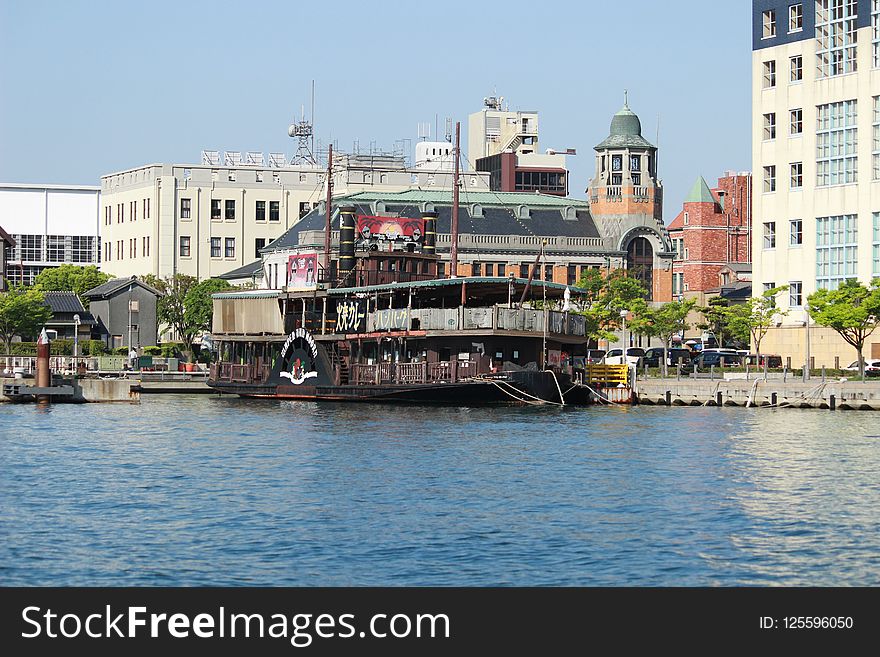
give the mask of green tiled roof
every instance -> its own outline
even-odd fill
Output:
[[[613,116],[609,136],[594,149],[598,150],[624,148],[655,148],[652,144],[642,137],[640,120],[636,114],[625,104],[623,108]]]
[[[706,182],[701,175],[694,184],[691,190],[685,199],[684,203],[697,203],[708,202],[715,203],[716,200]]]

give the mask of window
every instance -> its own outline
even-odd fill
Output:
[[[190,257],[190,236],[180,236],[179,241],[179,255],[182,257]]]
[[[136,221],[137,219],[137,208],[136,201],[131,201],[130,204],[130,213],[131,221]]]
[[[259,259],[261,257],[260,250],[265,247],[266,242],[266,238],[255,238],[255,255],[254,257]],[[219,244],[218,249],[219,251]]]
[[[211,199],[211,220],[222,220],[221,207],[221,201],[218,199]]]
[[[225,258],[235,258],[235,238],[231,238],[227,237],[225,240]]]
[[[681,260],[684,256],[684,238],[678,238],[673,240],[673,244],[675,255],[675,259]]]
[[[776,138],[776,117],[775,113],[763,114],[763,140],[772,140]]]
[[[527,264],[521,264],[519,268],[519,277],[525,279],[529,278],[529,265]]]
[[[55,235],[47,235],[47,260],[50,262],[65,262],[65,236]]]
[[[623,157],[622,155],[612,155],[612,171],[622,171],[622,167]]]
[[[683,222],[685,226],[689,224],[689,214],[688,212],[684,212]]]
[[[137,239],[132,237],[129,241],[129,258],[133,259],[137,257]]]
[[[299,217],[301,218],[308,214],[311,209],[310,203],[306,202],[299,202]]]
[[[577,269],[576,265],[569,264],[567,267],[567,278],[566,280],[568,285],[575,285],[577,282]]]
[[[672,290],[672,294],[677,296],[683,294],[684,288],[684,273],[673,273]]]
[[[872,0],[871,13],[872,39],[872,60],[874,69],[880,67],[880,0]]]
[[[763,242],[763,249],[773,249],[776,245],[775,222],[765,222],[763,225],[764,229]]]
[[[803,304],[803,286],[801,281],[789,282],[789,306],[795,308],[800,308]]]
[[[481,267],[480,263],[472,263],[471,268],[471,275],[474,276],[480,276],[481,274]]]
[[[191,219],[191,198],[180,198],[180,219]]]
[[[150,237],[145,235],[142,239],[142,253],[145,258],[150,257]]]
[[[873,266],[872,271],[874,276],[880,276],[880,212],[874,212],[872,216],[873,222]]]
[[[234,221],[236,217],[235,216],[235,200],[225,200],[225,219],[228,221]]]
[[[71,262],[76,263],[86,263],[93,262],[93,251],[95,238],[91,236],[71,236]]]
[[[802,220],[799,219],[790,221],[790,246],[800,246],[803,242],[803,224]]]
[[[630,171],[637,172],[641,170],[641,155],[630,155]]]
[[[776,192],[776,169],[775,165],[763,166],[764,177],[763,184],[763,192],[767,193]]]
[[[117,260],[124,260],[124,241],[119,239],[116,243],[117,246],[116,251],[117,256]]]
[[[149,219],[150,217],[150,199],[146,197],[143,201],[144,211],[144,219]]]
[[[500,263],[502,264],[498,264],[498,276],[502,277],[507,275],[506,272],[506,264],[504,263]]]
[[[278,222],[280,219],[280,201],[269,201],[269,221],[274,222]]]
[[[856,71],[857,0],[816,0],[817,69],[819,77],[830,77]]]
[[[856,276],[857,260],[857,215],[851,214],[817,218],[816,222],[817,230],[816,253],[817,270],[816,277],[817,287],[821,289],[836,289],[840,282]]]
[[[445,278],[446,272],[446,264],[441,262],[440,261],[437,265],[437,272],[438,278]]]
[[[255,220],[261,222],[266,220],[266,202],[258,199],[255,203]]]
[[[104,244],[104,260],[109,262],[112,258],[112,245],[109,241]]]
[[[803,60],[801,55],[790,57],[790,82],[793,83],[801,82],[803,79]]]
[[[790,110],[790,135],[793,136],[802,134],[803,130],[803,112],[801,108]]]
[[[117,223],[124,223],[124,203],[117,203]]]
[[[112,210],[111,206],[105,206],[104,217],[104,225],[109,225],[111,222],[111,216]]]
[[[684,247],[683,252],[683,259],[685,260],[689,260],[689,249],[688,247]]]
[[[803,185],[803,167],[802,162],[796,162],[790,164],[790,170],[791,174],[790,179],[790,189],[800,189]]]
[[[487,263],[485,266],[485,275],[488,277],[492,277],[495,275],[494,272],[494,264],[492,263]]]
[[[795,4],[789,6],[789,23],[788,32],[790,33],[803,31],[803,4]]]
[[[210,258],[221,258],[221,237],[210,237]]]
[[[872,180],[880,180],[880,96],[873,96],[872,145]]]
[[[817,106],[817,186],[825,186],[852,183],[857,182],[857,101],[851,100]]]
[[[775,288],[775,282],[767,282],[763,283],[763,291],[766,292],[770,291],[771,289]]]
[[[774,59],[763,63],[763,88],[772,88],[776,86],[776,63]]]
[[[762,39],[770,38],[776,36],[776,23],[775,10],[768,10],[763,12],[762,17]]]

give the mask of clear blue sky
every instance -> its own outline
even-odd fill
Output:
[[[711,186],[726,169],[747,170],[750,166],[750,3],[743,0],[635,0],[532,3],[493,0],[439,3],[263,0],[259,2],[54,2],[0,0],[0,181],[97,185],[102,174],[153,162],[197,162],[202,149],[294,152],[294,143],[285,130],[303,103],[308,108],[311,79],[316,81],[316,136],[349,151],[356,139],[364,149],[373,141],[389,150],[397,139],[416,138],[417,123],[450,116],[463,122],[495,90],[509,100],[511,108],[540,111],[542,148],[576,148],[579,154],[571,159],[571,195],[582,198],[593,169],[593,147],[607,135],[611,115],[621,107],[624,88],[649,140],[654,141],[660,116],[660,173],[666,188],[665,221],[671,221],[697,175],[704,175]]]

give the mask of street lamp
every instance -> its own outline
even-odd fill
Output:
[[[626,318],[629,312],[627,309],[620,309],[620,316],[622,320],[622,329],[624,345],[624,362],[627,362],[626,359],[628,344],[626,338]]]
[[[78,336],[79,328],[81,321],[79,314],[74,314],[73,319],[74,324],[75,328],[74,333],[74,344],[73,348],[74,366],[75,370],[77,366],[78,348]]]

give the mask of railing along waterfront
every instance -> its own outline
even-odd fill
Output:
[[[451,383],[470,378],[486,372],[482,371],[479,361],[453,361],[436,362],[361,364],[354,364],[350,366],[350,382],[354,385],[413,384],[436,383],[444,382]]]

